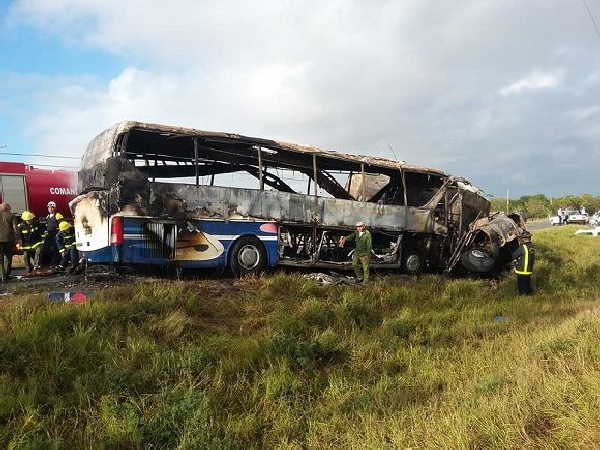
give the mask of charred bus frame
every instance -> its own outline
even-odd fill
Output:
[[[427,269],[452,269],[473,232],[472,225],[477,220],[488,220],[490,203],[479,191],[463,178],[451,176],[440,170],[377,157],[346,154],[284,142],[234,134],[135,122],[122,122],[101,133],[88,145],[79,175],[79,190],[85,196],[96,196],[104,216],[119,214],[173,221],[177,225],[191,220],[270,221],[278,225],[277,264],[304,267],[350,268],[350,250],[338,247],[339,238],[352,230],[356,221],[365,221],[373,235],[372,266],[400,269],[409,272],[418,272]],[[215,185],[215,178],[222,174],[248,173],[258,182],[255,189]],[[286,182],[281,172],[299,173],[307,179],[306,193]],[[188,177],[185,183],[173,183],[163,180]]]

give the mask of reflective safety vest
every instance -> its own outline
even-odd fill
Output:
[[[18,223],[17,230],[18,234],[21,241],[21,250],[27,250],[36,249],[43,244],[43,240],[39,224],[34,222],[30,223],[24,222]]]
[[[59,231],[56,237],[58,250],[62,252],[62,251],[67,250],[77,245],[75,239],[75,235],[73,232],[69,233]]]
[[[519,246],[513,253],[513,257],[515,260],[515,273],[518,275],[531,275],[532,273],[535,260],[535,249],[532,243],[528,242]]]

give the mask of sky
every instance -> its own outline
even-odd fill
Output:
[[[318,146],[342,152],[376,155],[437,168],[467,178],[490,195],[517,197],[526,194],[543,193],[549,196],[588,193],[600,195],[600,34],[593,22],[600,25],[600,0],[462,0],[457,2],[424,0],[239,1],[172,0],[168,2],[105,0],[0,0],[0,138],[1,152],[80,157],[88,142],[105,128],[125,119],[230,132]],[[0,155],[0,159],[77,166],[78,160]]]

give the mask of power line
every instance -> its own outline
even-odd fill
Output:
[[[52,165],[49,164],[26,164],[29,165],[37,166],[48,167],[58,168],[69,169],[79,169],[79,167],[73,166]]]
[[[13,153],[0,152],[0,155],[21,156],[34,157],[57,158],[60,159],[73,159],[80,160],[80,158],[78,157],[61,156],[53,155],[33,154],[29,154]],[[6,146],[2,147],[0,145],[0,148],[4,148]]]
[[[587,0],[582,0],[582,2],[592,22],[596,33],[599,38],[600,38],[600,30],[592,13],[586,1]]]

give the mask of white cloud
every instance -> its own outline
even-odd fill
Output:
[[[584,13],[559,0],[506,1],[468,0],[460,4],[418,0],[365,2],[348,0],[292,2],[218,0],[161,2],[102,0],[18,0],[12,8],[11,21],[30,25],[74,45],[84,45],[116,53],[128,66],[104,84],[87,78],[63,80],[55,90],[42,87],[43,97],[29,115],[30,131],[41,148],[59,148],[70,154],[80,154],[89,140],[103,129],[120,120],[141,120],[283,139],[340,150],[390,156],[389,143],[401,159],[442,168],[468,177],[489,191],[503,191],[511,181],[511,193],[546,188],[569,191],[586,190],[596,178],[589,164],[577,176],[565,177],[560,171],[561,157],[545,158],[546,153],[563,148],[587,149],[592,161],[600,162],[593,123],[582,119],[565,128],[566,112],[588,107],[590,99],[600,96],[600,77],[590,78],[590,73],[600,74],[596,39]],[[536,96],[516,95],[536,91]]]
[[[568,116],[572,118],[575,122],[581,121],[592,120],[597,120],[600,115],[600,105],[591,105],[593,106],[588,106],[575,109],[567,112]]]
[[[521,93],[528,90],[538,90],[558,87],[562,82],[564,75],[564,70],[560,69],[549,72],[536,71],[515,82],[500,89],[500,93],[504,96]]]

